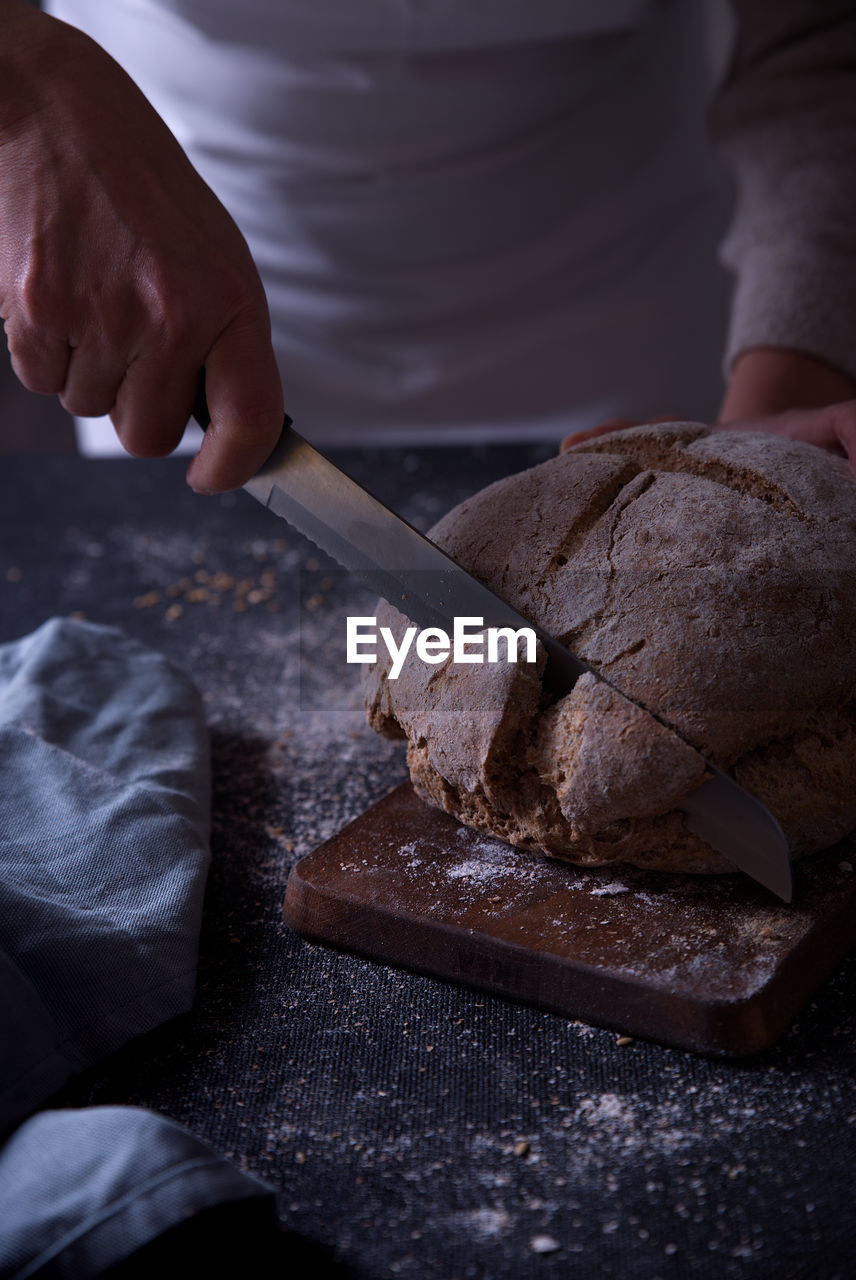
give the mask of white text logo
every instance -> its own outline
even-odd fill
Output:
[[[485,630],[482,617],[455,617],[452,636],[440,627],[429,627],[420,631],[414,626],[407,627],[399,644],[390,628],[381,626],[378,633],[376,617],[347,617],[347,663],[376,663],[378,639],[382,640],[392,660],[388,678],[397,680],[407,656],[415,642],[414,652],[425,664],[438,664],[451,657],[454,663],[469,664],[495,663],[502,661],[517,663],[520,642],[524,643],[525,663],[536,662],[536,637],[533,628],[490,627]],[[504,644],[504,658],[500,658],[500,642]]]

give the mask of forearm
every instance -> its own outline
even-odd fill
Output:
[[[774,350],[812,358],[850,380],[856,380],[856,174],[856,11],[850,0],[735,0],[739,31],[734,63],[712,113],[713,132],[734,172],[737,197],[733,222],[722,255],[737,276],[725,368],[743,383],[747,375],[736,366],[743,354]]]

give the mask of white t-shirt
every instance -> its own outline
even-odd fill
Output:
[[[241,0],[51,0],[50,11],[87,31],[128,70],[181,141],[194,164],[230,210],[249,242],[267,290],[288,408],[301,432],[317,442],[554,438],[609,415],[664,413],[703,418],[714,414],[721,387],[720,366],[728,288],[715,254],[724,223],[722,183],[703,130],[708,88],[702,5],[674,0]]]

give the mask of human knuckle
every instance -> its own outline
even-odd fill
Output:
[[[227,419],[214,408],[207,432],[211,448],[215,456],[221,457],[243,447],[252,441],[252,437],[245,419],[236,420],[230,415]]]
[[[10,329],[7,325],[7,343],[13,370],[20,381],[27,389],[35,393],[46,394],[54,394],[62,390],[63,374],[57,361],[50,359],[47,351],[35,338],[32,332]]]
[[[55,287],[43,284],[30,279],[25,279],[20,282],[17,292],[16,304],[13,311],[12,329],[20,334],[30,334],[35,341],[36,334],[46,339],[65,338],[69,331],[68,308],[67,301]]]
[[[248,317],[253,315],[257,305],[255,293],[250,282],[243,273],[239,272],[235,267],[224,273],[222,278],[219,282],[222,298],[224,311],[237,317]]]
[[[173,451],[182,433],[184,425],[184,416],[171,416],[167,410],[154,420],[151,415],[136,411],[136,407],[118,414],[115,408],[110,415],[124,448],[134,456],[142,458],[153,458],[166,456]]]
[[[4,325],[7,347],[13,360],[23,362],[27,360],[32,350],[32,332],[10,319],[6,321]]]
[[[188,288],[177,265],[172,259],[152,253],[139,257],[135,266],[136,282],[148,342],[158,348],[171,349],[183,342],[191,326]]]
[[[21,383],[27,390],[37,394],[57,394],[61,389],[61,379],[46,366],[39,363],[35,359],[20,358],[13,356],[12,363],[13,370]]]
[[[120,414],[114,409],[111,414],[111,420],[117,435],[124,449],[133,456],[138,457],[157,456],[152,453],[150,444],[151,436],[141,424],[136,414],[126,409],[124,413]]]
[[[98,417],[108,414],[112,408],[115,398],[113,394],[102,389],[84,388],[64,389],[59,397],[61,403],[67,412],[75,416],[84,417]]]
[[[224,328],[252,305],[252,291],[243,273],[230,260],[215,258],[207,263],[179,264],[167,257],[151,257],[146,263],[141,274],[150,337],[155,347],[165,352],[198,344],[207,332],[209,341],[212,334]]]
[[[34,237],[29,246],[25,261],[19,266],[10,298],[10,312],[19,317],[20,323],[39,329],[67,330],[72,299],[70,287],[63,271],[58,269],[55,261],[52,266],[49,256],[39,245],[38,238]]]
[[[149,312],[148,323],[152,344],[156,350],[169,352],[186,345],[194,330],[194,318],[185,300],[175,294],[164,294],[159,296]]]

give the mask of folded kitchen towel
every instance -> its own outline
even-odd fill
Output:
[[[162,1268],[167,1274],[238,1275],[241,1247],[252,1252],[277,1227],[273,1192],[225,1161],[184,1128],[146,1109],[107,1106],[42,1112],[22,1123],[0,1151],[0,1279],[14,1280],[93,1280],[143,1248],[143,1257],[132,1273],[138,1277]],[[168,1233],[156,1260],[150,1256],[151,1245]]]
[[[0,647],[0,1134],[25,1117],[72,1075],[143,1032],[189,1008],[193,995],[201,908],[208,861],[209,755],[201,698],[189,678],[163,658],[116,629],[67,619],[52,619],[26,638]]]
[[[163,1237],[166,1264],[183,1246],[197,1253],[202,1243],[276,1223],[272,1194],[179,1126],[151,1112],[129,1106],[34,1112],[70,1075],[190,1006],[193,996],[202,899],[208,862],[209,752],[201,698],[187,675],[115,628],[55,618],[24,639],[0,647],[0,1280],[89,1280]]]

